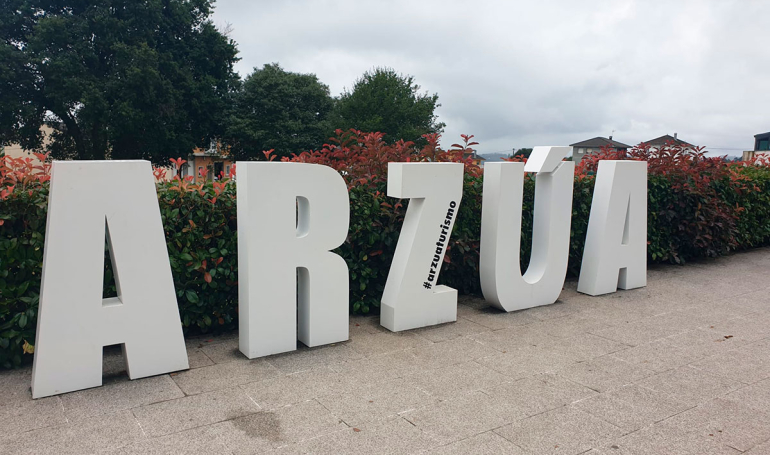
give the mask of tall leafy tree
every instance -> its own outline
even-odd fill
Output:
[[[420,93],[420,86],[415,83],[413,76],[404,76],[389,68],[376,68],[367,72],[355,82],[352,90],[343,92],[336,104],[333,122],[335,128],[347,129],[352,128],[368,132],[378,131],[386,134],[385,140],[391,143],[401,139],[418,142],[423,134],[442,132],[445,124],[437,122],[435,110],[438,106],[438,94]]]
[[[235,96],[228,120],[225,139],[237,159],[257,159],[264,158],[261,152],[272,149],[277,156],[286,156],[308,150],[320,148],[331,133],[328,117],[333,105],[328,86],[321,83],[314,74],[302,74],[285,71],[276,63],[264,65],[263,69],[256,69],[245,80]]]
[[[235,43],[216,29],[210,20],[213,4],[212,0],[2,0],[0,6],[0,143],[20,142],[27,149],[41,149],[43,145],[40,128],[45,122],[54,128],[49,149],[55,157],[80,159],[143,158],[162,163],[168,158],[188,154],[194,147],[206,144],[222,132],[222,114],[227,104],[227,97],[238,80],[233,68],[237,53]]]

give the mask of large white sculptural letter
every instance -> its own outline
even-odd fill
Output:
[[[574,162],[561,161],[571,147],[535,147],[527,163],[506,162],[486,164],[484,170],[480,263],[481,286],[485,299],[498,308],[509,312],[553,303],[558,299],[565,281],[568,262],[574,174]],[[525,172],[537,173],[536,182],[531,257],[526,273],[522,276],[520,262],[521,227],[524,176]]]
[[[400,331],[455,321],[457,310],[457,290],[436,283],[461,200],[464,165],[460,163],[388,163],[388,196],[410,200],[381,301],[381,325],[392,331]]]
[[[615,292],[617,288],[630,289],[646,286],[647,232],[647,163],[638,161],[612,161],[608,160],[599,162],[578,286],[579,292],[595,296]]]
[[[261,162],[239,162],[237,194],[239,286],[239,350],[248,357],[253,358],[295,350],[298,340],[310,347],[348,340],[348,307],[349,293],[348,269],[344,259],[330,251],[341,245],[347,237],[350,215],[347,187],[339,173],[330,167],[305,163]]]
[[[133,379],[187,369],[188,362],[151,165],[146,161],[69,161],[53,163],[48,209],[40,300],[32,380],[32,395],[36,398],[102,385],[102,354],[104,346],[122,344],[129,377]],[[103,299],[105,232],[111,256],[119,297]]]

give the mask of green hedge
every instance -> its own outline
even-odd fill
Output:
[[[159,185],[158,194],[183,327],[186,333],[234,330],[237,326],[237,257],[235,185],[207,184],[202,190],[182,191],[172,183]],[[648,261],[682,263],[692,258],[723,255],[733,250],[770,244],[770,169],[749,166],[739,170],[740,182],[723,179],[711,183],[708,192],[689,189],[663,174],[649,175]],[[0,367],[17,366],[28,360],[34,344],[47,203],[47,182],[30,191],[17,191],[0,204]],[[355,186],[350,190],[351,220],[349,237],[339,251],[349,265],[351,313],[377,312],[407,204],[387,197],[384,182],[373,186]],[[465,176],[464,195],[439,281],[466,293],[479,293],[479,245],[482,186],[481,177]],[[575,178],[569,274],[575,276],[579,270],[593,191],[594,177],[582,175]],[[522,264],[526,265],[530,251],[534,180],[528,177],[525,181],[524,211],[522,234]],[[110,264],[105,260],[105,295],[113,293]]]

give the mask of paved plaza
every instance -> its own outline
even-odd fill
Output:
[[[723,258],[678,266],[655,266],[648,271],[648,287],[594,298],[577,293],[575,280],[568,280],[557,304],[508,314],[492,309],[481,298],[461,297],[456,323],[394,334],[379,326],[378,317],[351,317],[349,342],[249,361],[237,351],[237,335],[187,339],[191,370],[129,382],[118,350],[105,351],[105,386],[32,401],[30,391],[31,368],[0,372],[0,454],[166,454],[347,453],[524,454],[770,454],[770,249],[760,249]]]

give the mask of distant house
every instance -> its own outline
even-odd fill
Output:
[[[228,150],[224,147],[216,140],[212,140],[208,148],[204,149],[199,148],[195,148],[191,154],[187,157],[187,161],[180,170],[179,174],[181,178],[188,176],[193,176],[195,181],[219,179],[223,175],[228,175],[234,162],[229,155]]]
[[[630,146],[619,142],[612,139],[612,135],[609,138],[597,137],[569,145],[573,148],[573,161],[579,163],[583,158],[586,155],[599,152],[602,147],[610,147],[619,151],[627,151]]]
[[[753,137],[755,138],[754,149],[750,151],[743,151],[743,160],[748,161],[752,160],[756,157],[763,156],[766,158],[770,158],[770,132],[757,134]]]
[[[651,140],[644,142],[652,148],[658,148],[667,144],[672,144],[681,147],[685,149],[691,149],[695,147],[694,145],[679,139],[676,132],[673,136],[667,134]]]

